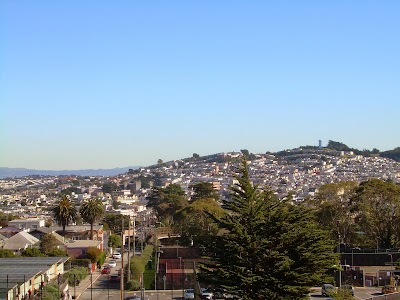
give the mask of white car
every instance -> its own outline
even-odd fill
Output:
[[[206,288],[201,288],[201,299],[204,299],[211,300],[215,298],[212,296],[214,296],[213,293],[209,292]]]
[[[121,259],[121,253],[115,252],[112,256],[112,258],[117,259]]]
[[[184,298],[185,300],[190,299],[194,299],[194,289],[186,289],[184,292]]]
[[[111,260],[110,262],[109,260],[108,266],[111,268],[115,268],[116,266],[117,265],[115,260]]]

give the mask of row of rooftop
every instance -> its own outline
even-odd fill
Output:
[[[164,187],[170,184],[179,184],[190,198],[192,194],[191,185],[201,181],[211,182],[216,190],[220,192],[221,197],[226,197],[229,186],[235,183],[234,174],[240,163],[242,156],[241,152],[230,152],[195,158],[173,161],[153,166],[145,167],[112,177],[93,176],[89,177],[75,176],[33,176],[0,180],[0,211],[6,212],[10,210],[21,215],[32,216],[49,214],[48,208],[58,199],[61,191],[69,188],[73,190],[72,195],[78,203],[84,199],[92,197],[97,197],[101,198],[106,209],[115,209],[117,203],[120,209],[129,208],[133,203],[137,212],[145,210],[146,198],[153,186],[160,186]],[[400,163],[393,160],[377,156],[366,157],[348,152],[319,149],[305,149],[299,148],[276,154],[256,154],[248,163],[251,180],[256,184],[270,188],[280,197],[284,197],[289,193],[293,194],[294,200],[301,201],[307,197],[313,195],[321,185],[331,183],[343,181],[354,181],[359,182],[374,178],[400,182]],[[105,183],[112,184],[119,189],[106,192],[102,187]]]

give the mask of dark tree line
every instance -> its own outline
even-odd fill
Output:
[[[386,248],[400,248],[400,186],[392,182],[389,182],[378,179],[371,179],[359,184],[355,182],[343,182],[328,184],[320,187],[314,198],[309,200],[308,203],[315,208],[319,222],[327,229],[331,232],[331,237],[340,243],[355,247]]]

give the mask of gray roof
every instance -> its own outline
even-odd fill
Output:
[[[87,224],[83,225],[70,225],[66,226],[66,232],[75,232],[90,231],[91,229],[90,224]],[[62,231],[62,227],[60,226],[51,226],[50,229],[52,229],[54,231]],[[101,224],[99,225],[94,225],[93,228],[95,231],[103,228],[103,225]]]
[[[39,242],[39,239],[38,239],[26,232],[23,231],[16,234],[5,241],[3,248],[6,249],[17,251],[21,250],[19,249],[24,249],[35,244]]]
[[[93,240],[73,240],[73,241],[65,243],[65,244],[68,249],[77,248],[94,247],[98,247],[102,242],[103,241]]]
[[[47,227],[43,226],[45,227],[39,227],[35,229],[31,230],[31,232],[36,232],[34,231],[43,233],[47,234],[45,233],[50,233],[54,231],[54,227],[53,229],[48,227]]]
[[[4,289],[9,288],[17,284],[21,284],[25,281],[44,273],[49,270],[50,267],[55,264],[65,263],[70,257],[17,257],[15,258],[0,258],[0,290]]]
[[[16,232],[15,233],[23,231],[23,230],[14,226],[8,226],[0,228],[0,232],[3,233],[12,233]]]

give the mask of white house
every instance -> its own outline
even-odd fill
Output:
[[[29,232],[32,230],[45,226],[45,219],[33,218],[28,218],[26,219],[19,219],[13,220],[8,222],[8,226],[13,226],[23,230],[27,232]]]

